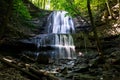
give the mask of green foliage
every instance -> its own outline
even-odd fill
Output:
[[[25,19],[30,19],[31,17],[29,12],[27,8],[22,1],[23,0],[14,0],[14,12],[19,16]]]
[[[30,1],[36,6],[42,9],[46,9],[50,3],[50,0],[28,0]]]
[[[87,10],[87,0],[51,0],[51,5],[53,8],[51,9],[56,10],[63,10],[68,11],[71,15],[75,16],[73,15],[80,15],[84,16],[88,15]],[[97,14],[99,12],[101,5],[102,7],[104,3],[105,5],[105,0],[99,1],[101,0],[91,0],[91,9],[93,13],[93,15]]]
[[[49,10],[64,10],[69,12],[69,14],[71,14],[73,16],[80,15],[84,16],[88,16],[87,7],[87,0],[29,0],[38,7],[42,9],[46,9],[46,6],[50,6]],[[91,8],[93,15],[94,16],[98,15],[101,9],[102,9],[106,6],[105,5],[106,0],[91,0]]]

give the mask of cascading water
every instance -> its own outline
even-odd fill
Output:
[[[52,58],[67,59],[71,59],[75,58],[75,46],[74,45],[72,36],[69,34],[51,34],[53,33],[44,35],[44,38],[43,35],[41,39],[40,37],[38,40],[35,39],[37,43],[35,44],[37,44],[39,48],[44,47],[49,47],[54,48],[52,50],[44,51],[45,54],[49,54]],[[43,52],[42,50],[42,52],[41,55]]]
[[[45,36],[43,37],[45,38],[41,38],[40,42],[38,43],[40,46],[41,47],[46,46],[50,46],[54,48],[55,49],[50,52],[53,54],[49,54],[55,57],[53,58],[66,59],[71,59],[75,58],[75,47],[74,45],[72,36],[70,34],[75,32],[74,25],[72,18],[69,16],[68,16],[66,11],[53,11],[49,16],[47,22],[47,27],[46,25],[47,29],[46,29],[47,31],[45,32],[49,33]]]
[[[67,34],[75,32],[73,21],[71,17],[66,14],[69,14],[65,11],[55,11],[51,13],[48,18],[47,29],[48,27],[47,31],[48,29],[48,33],[62,34]]]
[[[74,33],[75,32],[74,25],[72,18],[69,16],[68,16],[66,11],[53,11],[49,16],[47,21],[45,34],[41,34],[33,38],[32,37],[32,42],[35,43],[40,50],[39,55],[40,56],[41,54],[48,55],[53,59],[75,59],[76,57],[75,48],[72,36],[71,37],[71,33]],[[44,48],[53,48],[51,49],[41,50]]]

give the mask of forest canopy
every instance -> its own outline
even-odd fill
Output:
[[[73,15],[77,14],[81,15],[79,14],[85,14],[86,16],[87,9],[87,5],[86,7],[87,3],[87,0],[28,0],[30,1],[38,7],[42,9],[53,10],[63,10],[67,11],[71,14]],[[106,0],[101,0],[103,1],[97,0],[91,0],[91,8],[94,14],[95,14],[101,10],[105,8],[105,6]]]

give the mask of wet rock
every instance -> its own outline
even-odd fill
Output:
[[[96,77],[92,76],[88,74],[75,73],[70,74],[66,75],[66,79],[67,78],[71,80],[96,80]]]
[[[11,42],[8,41],[8,42],[1,44],[0,45],[0,50],[4,51],[8,51],[11,52],[9,51],[16,52],[18,53],[19,51],[19,53],[23,51],[24,50],[29,50],[33,51],[37,50],[37,48],[35,44],[30,43],[26,43],[19,41],[11,41],[13,42],[9,41]]]
[[[47,64],[51,62],[53,62],[49,60],[51,60],[49,55],[44,54],[40,54],[37,59],[37,61],[38,63]]]
[[[76,32],[84,31],[87,32],[91,31],[92,29],[89,23],[88,24],[88,20],[87,22],[84,18],[80,17],[82,16],[78,16],[73,19],[75,23],[76,28]]]
[[[120,64],[120,51],[118,50],[111,53],[111,54],[107,56],[109,58],[105,61],[108,63],[113,64]]]
[[[68,72],[68,68],[66,67],[62,70],[61,71],[62,74],[67,74]]]
[[[109,48],[104,50],[105,55],[106,54],[110,54],[116,51],[120,51],[120,48],[116,47],[112,48]]]
[[[89,71],[89,65],[87,64],[78,64],[77,67],[74,68],[73,72],[79,72],[77,73],[81,72],[84,72]]]

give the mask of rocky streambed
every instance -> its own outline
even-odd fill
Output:
[[[1,56],[0,59],[0,80],[37,80],[35,79],[42,80],[119,80],[120,78],[120,58],[120,52],[119,50],[115,50],[111,53],[110,54],[106,54],[102,60],[99,56],[98,56],[96,51],[88,50],[88,52],[87,53],[81,52],[79,52],[77,59],[72,60],[68,60],[62,59],[64,60],[58,60],[54,61],[51,63],[45,64],[41,64],[38,62],[30,61],[30,58],[28,57],[21,58],[17,58],[10,56]]]
[[[96,50],[91,48],[85,48],[88,50],[82,49],[78,47],[76,51],[77,51],[77,59],[70,60],[66,59],[56,60],[52,60],[44,56],[41,56],[43,57],[42,60],[40,56],[37,61],[33,58],[27,55],[20,54],[22,49],[23,51],[25,47],[25,50],[33,49],[32,48],[27,46],[31,46],[31,44],[27,44],[27,45],[19,43],[9,43],[9,45],[0,46],[0,80],[120,80],[120,45],[119,40],[120,42],[119,36],[116,38],[105,38],[101,40],[104,41],[100,44],[103,46],[103,50],[104,56],[101,58]],[[41,64],[42,61],[45,64]],[[33,51],[37,49],[35,47],[35,49]],[[44,61],[47,60],[48,62]],[[21,46],[25,45],[24,46],[24,47]]]

